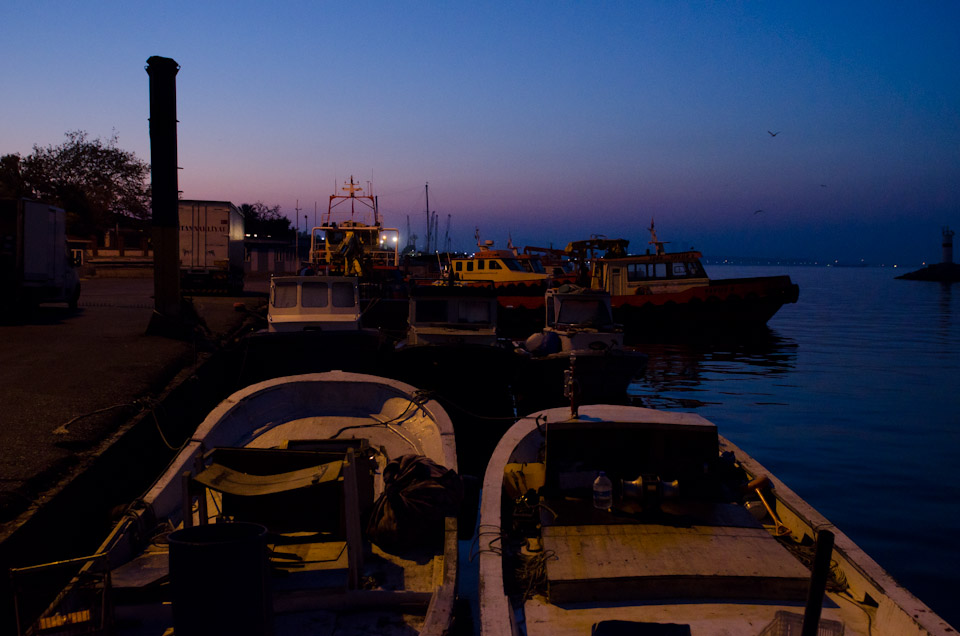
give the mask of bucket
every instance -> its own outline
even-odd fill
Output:
[[[233,636],[263,636],[272,633],[272,601],[269,585],[269,568],[266,541],[267,528],[259,524],[240,522],[203,525],[178,530],[169,534],[169,567],[174,628],[176,636],[227,634]]]

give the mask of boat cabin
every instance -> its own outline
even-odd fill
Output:
[[[310,330],[320,330],[339,331],[360,329],[360,308],[358,278],[345,276],[286,276],[271,278],[268,311],[268,332],[284,332]]]
[[[567,287],[546,290],[546,316],[544,334],[551,333],[559,338],[560,350],[566,352],[594,349],[603,350],[613,347],[623,347],[623,330],[613,322],[610,293],[573,287],[572,291],[564,291]]]
[[[495,283],[538,282],[544,281],[549,277],[539,259],[531,257],[519,258],[510,250],[495,250],[482,245],[479,251],[470,256],[461,258],[453,258],[451,264],[455,278],[465,281],[491,281]]]
[[[610,294],[602,292],[577,288],[572,291],[567,291],[563,287],[546,290],[546,317],[545,324],[549,327],[558,328],[583,327],[597,330],[614,329],[615,325],[612,316]]]
[[[407,340],[408,345],[464,344],[495,345],[497,341],[497,297],[490,288],[453,286],[424,286],[414,290],[410,295]]]
[[[689,288],[709,285],[710,281],[700,261],[701,253],[693,251],[666,254],[649,254],[597,259],[593,262],[591,274],[591,288],[602,289],[615,296],[681,292]]]

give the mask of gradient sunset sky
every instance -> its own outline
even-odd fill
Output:
[[[424,183],[430,182],[430,207],[439,214],[441,235],[449,213],[454,248],[471,249],[475,227],[497,244],[559,245],[595,234],[631,239],[632,252],[645,249],[651,217],[669,250],[695,247],[708,256],[772,256],[912,265],[939,261],[941,226],[960,226],[960,2],[846,2],[87,2],[6,0],[0,13],[2,104],[0,108],[0,154],[29,154],[34,146],[58,145],[70,129],[107,139],[116,131],[120,146],[150,161],[147,59],[155,54],[177,60],[180,185],[184,198],[277,204],[292,219],[299,199],[301,227],[349,175],[373,184],[386,224],[425,235]]]

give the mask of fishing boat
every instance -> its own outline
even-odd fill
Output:
[[[238,357],[237,384],[242,386],[281,376],[337,370],[375,374],[389,357],[393,343],[380,329],[362,326],[360,303],[359,280],[356,276],[306,275],[302,276],[280,276],[271,278],[266,315],[267,328],[244,336],[236,345],[240,350]]]
[[[379,211],[377,198],[372,193],[364,193],[364,189],[351,176],[341,189],[343,194],[330,194],[327,212],[323,215],[321,225],[311,228],[309,264],[316,273],[356,275],[369,277],[378,272],[397,271],[399,264],[399,229],[384,227]]]
[[[308,331],[356,331],[361,329],[361,316],[358,278],[354,276],[315,276],[283,276],[271,278],[267,314],[268,331],[272,333]]]
[[[491,450],[513,419],[514,405],[513,389],[520,360],[509,344],[498,337],[498,298],[490,286],[438,285],[414,285],[410,293],[407,337],[398,343],[390,358],[387,374],[431,393],[454,416],[458,448],[463,449],[459,458],[462,472],[480,478]]]
[[[613,322],[610,295],[604,291],[584,289],[570,284],[548,290],[545,295],[545,327],[522,342],[516,351],[524,358],[525,371],[519,374],[518,390],[522,391],[524,411],[531,410],[530,405],[543,400],[538,408],[561,405],[572,397],[580,403],[604,403],[625,401],[629,383],[644,372],[647,362],[647,355],[636,349],[625,347],[623,328]]]
[[[94,556],[74,561],[84,563],[80,573],[30,628],[18,625],[21,634],[63,633],[162,634],[173,628],[176,634],[443,634],[451,627],[457,567],[456,513],[461,495],[452,423],[440,405],[402,382],[369,375],[333,372],[285,377],[258,383],[235,393],[214,408],[144,496],[132,503]],[[46,566],[19,569],[12,574],[20,582]],[[20,596],[17,608],[29,604]]]
[[[509,429],[494,450],[484,477],[479,530],[480,621],[483,635],[713,635],[761,636],[807,634],[838,636],[948,635],[956,631],[898,583],[849,538],[756,461],[717,432],[716,426],[698,415],[613,405],[587,405],[540,411],[522,419]]]
[[[342,185],[340,193],[329,195],[328,210],[322,217],[320,224],[311,228],[309,256],[301,273],[312,274],[356,276],[360,284],[360,299],[364,325],[398,330],[402,329],[406,311],[406,292],[400,267],[399,248],[399,229],[384,226],[379,210],[377,197],[371,193],[369,183],[366,192],[352,176]]]
[[[629,341],[657,339],[664,334],[677,332],[718,334],[744,331],[764,326],[782,305],[797,302],[800,288],[787,275],[715,280],[709,278],[701,262],[702,254],[697,251],[667,252],[663,241],[659,241],[652,221],[649,231],[655,252],[635,255],[627,254],[628,240],[599,237],[569,243],[566,250],[578,264],[582,274],[579,284],[611,293],[615,321],[624,325]]]
[[[542,318],[544,293],[552,284],[552,278],[546,271],[538,256],[529,254],[520,254],[511,245],[510,249],[494,249],[492,240],[481,241],[478,229],[476,235],[477,249],[474,253],[451,258],[444,278],[462,286],[488,287],[494,290],[498,303],[498,326],[502,337],[522,338],[543,325]]]

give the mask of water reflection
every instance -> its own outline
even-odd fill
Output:
[[[944,282],[940,282],[940,289],[938,310],[939,326],[942,334],[949,335],[953,326],[952,321],[952,283]]]
[[[770,388],[773,384],[782,388],[796,364],[798,344],[792,339],[769,330],[752,337],[726,341],[648,344],[642,347],[649,357],[646,373],[642,380],[631,385],[629,392],[632,404],[649,408],[670,409],[694,409],[711,404],[720,404],[724,396],[751,396],[757,404],[766,399],[775,404],[776,396]]]
[[[777,397],[772,388],[789,386],[789,376],[796,366],[798,344],[792,339],[768,330],[750,338],[718,342],[659,343],[646,345],[642,348],[650,357],[644,377],[629,388],[630,400],[633,405],[662,409],[695,409],[711,404],[721,404],[725,396],[748,396],[756,403],[776,403]]]

